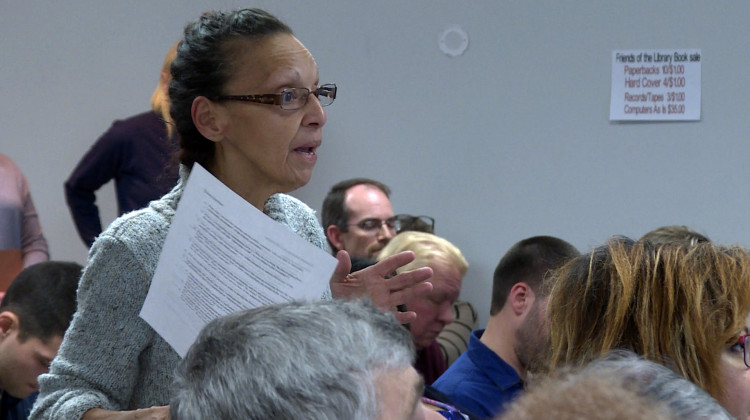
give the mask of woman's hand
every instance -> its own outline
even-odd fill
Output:
[[[350,274],[351,263],[348,253],[340,250],[336,255],[338,263],[330,281],[331,294],[335,298],[358,298],[364,296],[368,296],[376,306],[384,310],[392,310],[400,323],[407,323],[416,319],[416,313],[412,311],[402,312],[395,311],[396,306],[405,303],[407,299],[429,293],[432,289],[432,284],[426,281],[432,276],[432,268],[424,267],[395,274],[397,268],[402,267],[415,259],[414,253],[410,251],[402,252],[388,257],[369,267]]]
[[[81,420],[170,420],[170,415],[169,406],[154,406],[154,407],[139,409],[131,411],[112,411],[96,408],[86,411]]]

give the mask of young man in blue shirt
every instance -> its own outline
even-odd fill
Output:
[[[0,303],[0,419],[9,420],[23,420],[27,419],[38,393],[37,377],[41,374],[48,372],[50,363],[56,355],[76,307],[76,291],[82,268],[78,263],[50,261],[32,265],[23,270],[12,282]]]
[[[465,408],[481,417],[492,418],[501,413],[505,404],[513,400],[522,391],[526,373],[533,364],[538,362],[546,347],[548,333],[545,318],[547,296],[542,287],[543,280],[548,271],[558,267],[579,254],[576,248],[561,239],[549,236],[536,236],[519,241],[503,256],[494,272],[491,311],[486,329],[472,331],[468,348],[432,386],[445,394],[457,405]]]

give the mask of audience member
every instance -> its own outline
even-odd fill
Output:
[[[406,214],[394,215],[389,198],[391,189],[380,182],[366,178],[353,178],[339,182],[332,187],[324,200],[322,208],[322,222],[328,242],[335,254],[341,250],[346,250],[352,259],[352,268],[366,267],[376,260],[383,247],[398,233],[408,231],[416,231],[434,233],[434,218],[427,216],[414,216]],[[454,362],[466,349],[471,330],[476,327],[477,319],[476,312],[469,302],[457,300],[453,306],[454,318],[457,322],[448,325],[438,337],[438,344],[446,360],[446,367]]]
[[[710,396],[694,384],[662,365],[641,358],[629,352],[617,352],[595,360],[579,370],[563,371],[550,376],[534,380],[526,393],[511,404],[505,414],[499,418],[503,420],[550,419],[558,420],[599,419],[619,419],[628,420],[636,418],[686,420],[729,420],[733,418]]]
[[[36,419],[65,420],[168,416],[169,387],[179,356],[139,315],[190,170],[198,163],[250,204],[320,248],[328,249],[322,229],[310,208],[285,193],[307,184],[312,174],[326,116],[323,107],[332,103],[336,95],[336,85],[319,85],[318,68],[310,52],[294,37],[289,27],[261,9],[247,9],[228,12],[205,12],[198,20],[187,25],[171,67],[170,112],[180,139],[181,179],[173,190],[143,209],[123,215],[95,240],[78,292],[78,310],[48,374],[40,376],[40,394],[31,416]],[[370,295],[377,306],[384,309],[432,289],[432,284],[423,282],[432,274],[428,267],[385,277],[414,258],[406,252],[350,275],[350,258],[343,251],[330,281],[330,294],[337,298]],[[404,322],[414,319],[414,312],[396,314]]]
[[[685,226],[672,225],[660,227],[649,232],[642,236],[639,240],[644,241],[648,240],[654,244],[676,243],[691,246],[700,243],[707,242],[711,242],[709,238]]]
[[[293,302],[239,312],[213,321],[206,325],[176,370],[173,395],[170,402],[172,420],[257,419],[320,419],[402,420],[423,418],[424,413],[420,401],[423,382],[412,366],[413,348],[409,335],[391,315],[382,313],[371,305],[363,302],[338,300],[307,303]]]
[[[0,304],[0,418],[7,420],[22,420],[27,419],[37,395],[38,386],[36,377],[48,371],[50,363],[56,354],[76,307],[76,291],[82,268],[79,264],[68,262],[49,261],[39,263],[26,268],[13,280]]]
[[[166,193],[176,184],[178,177],[177,163],[171,161],[177,146],[169,110],[168,88],[170,79],[170,66],[176,54],[176,43],[165,56],[157,86],[151,98],[151,110],[114,123],[94,144],[79,162],[65,183],[65,196],[79,235],[89,248],[102,231],[102,227],[95,192],[114,178],[119,215],[141,208]]]
[[[376,260],[381,250],[396,233],[396,224],[390,200],[390,189],[385,185],[377,181],[365,178],[354,178],[339,182],[333,186],[325,198],[322,207],[322,223],[328,242],[332,249],[334,254],[341,250],[346,250],[351,258]]]
[[[605,245],[571,261],[552,275],[549,281],[551,289],[548,307],[551,337],[549,366],[553,371],[563,366],[582,365],[614,349],[626,349],[659,363],[669,363],[677,373],[696,384],[715,398],[735,417],[745,419],[750,413],[750,367],[746,352],[748,329],[747,318],[750,311],[750,254],[742,248],[715,246],[707,241],[689,247],[671,244],[655,245],[648,241],[635,242],[626,238],[614,238]]]
[[[576,248],[567,242],[551,236],[535,236],[521,241],[512,246],[501,259],[494,272],[490,316],[485,330],[475,330],[471,336],[468,349],[433,385],[438,391],[443,392],[454,402],[481,416],[492,417],[503,411],[503,405],[514,399],[523,389],[527,371],[545,353],[548,332],[545,320],[547,297],[542,288],[543,280],[548,272],[580,254]]]
[[[36,263],[48,260],[49,255],[47,242],[45,238],[32,200],[27,181],[20,169],[8,156],[0,154],[0,295],[6,290],[11,282],[22,269]]]
[[[612,372],[600,372],[596,369],[585,369],[580,372],[563,372],[547,377],[529,387],[528,391],[511,403],[507,410],[495,420],[533,420],[540,419],[563,420],[599,419],[604,420],[627,420],[638,419],[661,420],[679,420],[680,418],[672,415],[665,403],[638,392],[616,375],[606,375]]]
[[[414,261],[402,267],[399,271],[420,267],[431,267],[433,274],[432,278],[433,290],[428,294],[406,299],[405,303],[408,310],[416,312],[418,318],[408,325],[417,350],[416,368],[423,376],[427,385],[431,384],[446,368],[445,359],[436,340],[443,328],[452,321],[452,305],[459,296],[462,280],[468,268],[468,264],[458,248],[445,239],[432,234],[414,231],[406,231],[394,237],[382,251],[379,256],[380,260],[405,251],[412,251],[415,256]]]

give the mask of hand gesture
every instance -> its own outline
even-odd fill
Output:
[[[416,319],[416,315],[413,311],[401,312],[396,311],[396,306],[403,304],[412,297],[424,295],[432,290],[432,284],[426,281],[432,276],[432,269],[428,267],[419,268],[395,274],[397,269],[413,261],[415,257],[413,252],[407,251],[390,256],[369,267],[350,274],[351,262],[348,253],[342,250],[338,252],[336,256],[338,264],[329,283],[333,298],[358,298],[364,296],[368,296],[376,306],[384,310],[393,310],[400,323],[407,323]]]

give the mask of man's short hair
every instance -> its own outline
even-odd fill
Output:
[[[170,407],[172,420],[250,419],[375,419],[380,410],[375,384],[378,375],[394,370],[408,369],[413,361],[414,351],[410,334],[389,314],[385,314],[367,302],[336,300],[307,303],[295,302],[273,305],[236,313],[210,322],[203,329],[176,370]]]
[[[494,272],[493,281],[491,309],[490,314],[495,315],[502,309],[510,291],[514,284],[521,282],[527,283],[536,294],[540,292],[543,279],[547,272],[560,266],[569,260],[579,255],[579,251],[571,244],[561,239],[550,236],[535,236],[520,241],[512,246],[500,260]]]
[[[56,336],[63,336],[69,325],[76,308],[76,295],[79,280],[83,266],[73,262],[48,261],[31,265],[19,273],[8,288],[0,304],[0,312],[7,311],[13,312],[19,318],[19,340],[24,341],[29,338],[37,338],[44,342]]]
[[[359,177],[350,179],[344,180],[331,187],[323,202],[321,216],[322,225],[324,230],[333,225],[337,226],[344,232],[348,231],[347,223],[350,215],[344,204],[347,190],[356,185],[371,185],[379,189],[389,198],[391,191],[389,187],[382,183],[368,178]],[[335,252],[335,246],[329,241],[329,244]]]
[[[672,225],[657,228],[647,233],[638,240],[643,241],[648,241],[656,245],[672,243],[673,244],[680,244],[690,246],[705,242],[711,242],[709,238],[683,225]]]

